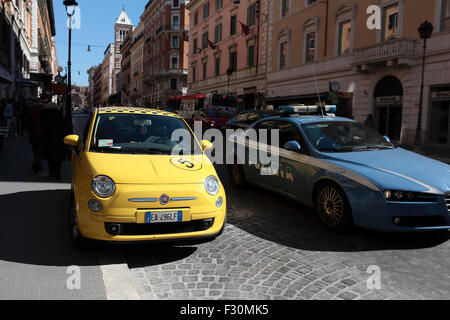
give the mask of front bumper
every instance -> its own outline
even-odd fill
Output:
[[[201,185],[187,185],[180,187],[180,185],[122,185],[118,184],[114,195],[107,199],[100,199],[91,191],[86,191],[75,195],[79,228],[83,237],[94,240],[110,242],[135,242],[150,241],[154,242],[176,240],[189,240],[212,237],[219,235],[225,223],[226,213],[226,198],[222,187],[220,192],[214,196],[208,195]],[[182,222],[177,222],[157,224],[145,223],[145,213],[149,211],[172,211],[175,210],[182,211]],[[162,193],[167,194],[172,198],[190,198],[191,200],[169,202],[166,206],[157,202],[133,202],[128,199],[146,199],[159,198]],[[87,204],[90,199],[97,199],[102,205],[103,209],[97,213],[90,210]],[[220,208],[215,207],[215,202],[220,195],[225,200]],[[111,232],[111,225],[119,226],[121,232]],[[213,220],[208,226],[202,222]]]
[[[450,216],[444,196],[436,196],[437,200],[434,202],[418,202],[414,203],[396,202],[390,202],[386,201],[381,193],[377,192],[371,192],[370,196],[351,200],[351,204],[354,220],[356,225],[369,229],[380,231],[399,232],[418,232],[427,231],[450,230]]]

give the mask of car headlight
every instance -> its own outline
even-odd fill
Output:
[[[209,176],[205,179],[204,184],[205,188],[208,193],[213,196],[214,195],[215,195],[219,192],[220,186],[218,179],[214,176]]]
[[[387,190],[385,191],[384,192],[384,196],[387,201],[398,202],[434,202],[438,201],[436,195],[423,193],[414,192],[397,190]]]
[[[98,196],[102,198],[106,198],[114,194],[115,190],[115,185],[113,181],[113,180],[106,176],[98,176],[93,179],[91,186],[94,193]]]

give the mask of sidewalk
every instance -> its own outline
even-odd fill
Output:
[[[71,179],[71,173],[70,162],[68,161],[63,162],[61,168],[61,181],[50,181],[48,177],[49,173],[47,161],[43,160],[42,165],[43,169],[38,174],[34,173],[31,167],[33,156],[30,143],[29,145],[27,134],[25,133],[23,137],[18,137],[10,136],[4,140],[4,144],[3,149],[0,153],[0,183],[5,181],[16,182],[43,182],[66,183],[70,183]]]
[[[7,299],[49,299],[53,300],[92,299],[105,299],[106,295],[103,280],[103,275],[95,252],[82,252],[74,249],[69,240],[67,210],[69,203],[70,182],[71,178],[70,169],[70,164],[67,160],[62,167],[62,181],[49,181],[47,163],[43,160],[43,169],[39,174],[35,174],[31,167],[33,157],[27,136],[17,138],[11,135],[5,141],[4,149],[0,153],[0,217],[2,222],[0,226],[0,277],[1,281],[0,294],[0,300]],[[71,290],[67,288],[68,272],[69,266],[80,266],[81,277],[81,290]]]

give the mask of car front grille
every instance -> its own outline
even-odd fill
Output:
[[[214,219],[207,219],[203,220],[195,220],[187,222],[159,223],[138,224],[134,223],[105,223],[105,228],[108,233],[112,235],[137,236],[153,235],[172,234],[196,232],[203,231],[211,228],[214,222]]]
[[[445,200],[448,212],[450,215],[450,193],[447,193],[445,197]]]
[[[403,227],[423,228],[430,227],[435,227],[446,226],[447,224],[443,216],[417,216],[415,217],[393,217],[393,221],[396,226]]]

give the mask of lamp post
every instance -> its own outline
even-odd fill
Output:
[[[433,26],[430,22],[426,21],[422,23],[418,30],[421,39],[423,39],[423,47],[422,68],[421,81],[420,94],[419,109],[418,116],[418,120],[414,145],[419,148],[422,144],[422,120],[423,100],[424,82],[425,62],[426,56],[427,40],[431,37],[433,30]]]
[[[75,13],[75,10],[78,4],[75,0],[66,0],[62,3],[65,5],[69,23],[68,27],[69,31],[68,54],[68,83],[67,92],[66,109],[66,113],[68,124],[71,132],[72,130],[71,112],[72,104],[71,93],[72,89],[71,78],[71,49],[72,27],[72,18]]]

